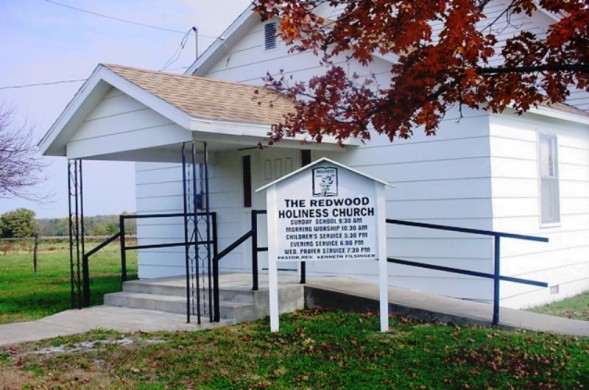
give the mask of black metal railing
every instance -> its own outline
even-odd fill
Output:
[[[83,255],[83,264],[82,271],[83,269],[82,280],[82,303],[83,307],[90,307],[90,286],[89,265],[89,261],[91,256],[98,252],[109,244],[118,239],[121,235],[120,231],[111,236],[88,252]]]
[[[121,241],[121,257],[122,273],[121,277],[123,281],[127,281],[126,258],[126,251],[130,250],[151,249],[177,247],[183,247],[187,248],[191,246],[205,245],[212,246],[213,254],[217,252],[216,215],[214,211],[207,214],[210,215],[212,226],[212,234],[208,234],[205,240],[200,239],[198,235],[193,236],[194,240],[190,241],[185,235],[185,241],[179,242],[127,246],[123,234],[125,230],[125,220],[130,219],[143,219],[166,218],[185,218],[186,213],[169,213],[134,215],[120,215]],[[187,280],[186,286],[187,322],[190,322],[190,300],[191,298],[189,281]],[[197,320],[200,325],[200,300],[197,303],[199,310],[197,314]],[[192,214],[198,217],[206,217],[207,213],[203,212]],[[198,301],[200,296],[197,292],[196,296]],[[211,313],[211,322],[213,319],[213,313]],[[211,292],[209,292],[209,297],[211,296]]]
[[[490,279],[494,279],[493,316],[492,322],[495,327],[499,322],[500,281],[505,281],[541,287],[547,287],[548,283],[537,281],[501,275],[500,270],[500,238],[507,238],[540,242],[547,242],[549,238],[509,233],[458,227],[398,220],[387,218],[386,223],[391,224],[471,234],[489,236],[494,238],[494,273],[489,273],[417,262],[393,258],[387,258],[388,262],[404,265],[472,276]],[[266,210],[251,210],[251,229],[214,257],[213,262],[213,287],[215,298],[214,318],[215,322],[219,321],[220,313],[218,305],[219,299],[219,261],[249,239],[252,238],[252,290],[258,290],[258,252],[268,251],[268,247],[259,247],[257,238],[258,226],[257,219],[258,215],[266,214]],[[300,283],[304,284],[306,280],[306,270],[305,263],[301,262]]]
[[[158,214],[130,214],[120,215],[119,220],[119,231],[82,256],[83,261],[82,274],[82,303],[84,308],[90,306],[90,288],[89,265],[89,258],[114,241],[120,238],[121,276],[121,281],[124,282],[128,280],[127,263],[127,251],[131,250],[182,247],[189,245],[195,245],[195,242],[177,242],[142,245],[127,245],[126,238],[126,225],[125,221],[132,219],[174,218],[184,217],[184,213],[162,213]],[[210,213],[213,226],[213,232],[212,237],[208,237],[210,242],[199,242],[206,244],[211,244],[216,251],[217,246],[216,221],[216,212]]]
[[[548,238],[493,231],[407,221],[391,219],[386,219],[388,224],[447,231],[493,237],[494,243],[494,273],[489,273],[392,258],[387,258],[387,262],[403,265],[490,279],[494,280],[493,291],[493,325],[498,325],[499,319],[500,282],[505,281],[541,287],[548,287],[547,283],[538,281],[501,275],[500,271],[501,257],[501,238],[506,238],[542,242],[549,242]],[[249,239],[252,239],[251,251],[252,263],[252,290],[257,291],[259,287],[259,267],[258,256],[259,252],[267,252],[268,248],[258,246],[258,216],[267,214],[266,210],[251,210],[251,228],[222,251],[217,252],[217,235],[216,212],[209,213],[213,221],[213,233],[210,242],[200,242],[213,245],[214,251],[212,262],[213,284],[213,322],[220,322],[219,291],[219,263],[225,257]],[[120,237],[121,257],[121,281],[127,281],[126,250],[132,250],[173,247],[195,245],[191,242],[178,242],[132,246],[126,245],[125,234],[125,220],[130,219],[163,218],[185,217],[183,213],[169,213],[171,214],[120,215],[120,232],[113,235],[83,256],[84,265],[87,265],[90,257],[115,240]],[[90,287],[88,274],[83,274],[83,302],[89,306]],[[300,275],[300,283],[304,284],[306,280],[306,271],[305,262],[301,262]],[[89,270],[87,266],[82,268]]]
[[[494,243],[494,273],[487,273],[423,263],[391,258],[387,258],[388,262],[404,265],[466,275],[490,279],[494,280],[493,291],[493,316],[492,323],[495,327],[499,322],[500,281],[505,281],[541,287],[548,287],[547,283],[527,279],[504,276],[500,274],[500,262],[501,258],[500,249],[500,238],[506,238],[542,242],[549,242],[548,238],[485,230],[465,228],[442,225],[414,222],[391,219],[385,221],[390,224],[422,228],[455,232],[493,237]]]
[[[213,290],[215,306],[214,309],[214,322],[220,322],[219,293],[219,262],[226,256],[249,239],[252,239],[251,251],[252,265],[252,290],[256,292],[259,288],[259,271],[258,252],[268,252],[268,247],[262,247],[258,246],[258,216],[267,214],[267,210],[251,210],[250,230],[237,239],[226,248],[218,253],[213,259]],[[306,271],[305,262],[301,262],[300,284],[306,283]]]

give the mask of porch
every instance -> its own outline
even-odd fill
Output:
[[[273,123],[277,123],[293,107],[288,100],[260,87],[190,76],[157,72],[115,65],[99,65],[38,145],[45,156],[66,156],[68,161],[71,303],[73,308],[86,306],[90,290],[89,257],[101,248],[87,249],[84,240],[84,211],[83,162],[88,160],[107,161],[131,161],[140,164],[167,164],[174,167],[174,175],[163,178],[151,177],[152,182],[142,183],[142,199],[146,199],[145,215],[179,218],[170,226],[140,225],[139,244],[136,249],[142,249],[139,276],[149,278],[184,274],[188,323],[192,314],[199,318],[207,308],[198,301],[202,287],[210,293],[212,286],[212,261],[218,246],[222,248],[238,234],[224,229],[228,225],[235,229],[243,217],[249,224],[249,215],[245,216],[244,211],[261,206],[261,196],[254,193],[261,180],[272,180],[298,167],[306,159],[311,159],[310,150],[327,151],[342,150],[335,139],[325,139],[322,144],[305,144],[303,139],[286,139],[277,147],[267,148],[266,154],[280,155],[278,163],[270,160],[270,177],[261,177],[259,166],[265,164],[259,157],[258,147],[267,137]],[[125,266],[124,223],[119,235],[110,238],[106,244],[121,237],[123,243],[121,252],[123,273],[122,279],[126,281]],[[237,219],[216,223],[212,219],[219,208]],[[243,166],[224,167],[228,154],[238,155]],[[149,253],[148,248],[167,247],[165,255]],[[212,166],[225,176],[210,179],[209,170]],[[222,201],[210,198],[211,192],[216,192]],[[234,263],[245,260],[246,256],[235,256]],[[244,267],[232,266],[227,259],[224,264],[233,269]],[[217,245],[217,226],[219,226],[221,239]],[[235,187],[230,190],[214,186],[218,185]]]

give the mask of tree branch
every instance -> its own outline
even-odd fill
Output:
[[[522,66],[508,67],[504,66],[494,67],[481,67],[476,70],[478,74],[495,74],[518,73],[529,73],[549,71],[565,71],[572,72],[589,73],[589,65],[573,64],[543,64],[545,65],[527,66]]]

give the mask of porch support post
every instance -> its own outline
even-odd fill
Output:
[[[190,249],[188,227],[189,223],[188,216],[187,189],[187,176],[186,167],[185,144],[184,142],[181,149],[182,159],[182,169],[183,197],[184,219],[185,262],[186,284],[186,307],[187,323],[191,323],[191,313],[190,309],[191,305],[190,282]]]
[[[82,161],[78,159],[68,160],[68,181],[69,239],[70,261],[70,273],[71,307],[80,309],[84,306],[89,306],[90,293],[89,278],[89,267],[87,259],[84,255],[85,251],[84,236],[83,203],[82,168]]]
[[[203,185],[204,191],[204,208],[206,228],[206,243],[208,286],[208,301],[210,322],[214,322],[214,304],[213,299],[217,298],[213,295],[212,280],[214,271],[212,268],[212,261],[214,257],[214,253],[212,249],[212,244],[211,219],[209,199],[209,182],[208,159],[208,144],[203,141],[204,155],[204,181]],[[218,274],[218,266],[216,271]]]
[[[200,250],[199,246],[201,242],[199,232],[198,223],[199,225],[198,210],[199,209],[196,167],[197,168],[195,144],[194,139],[191,144],[191,181],[191,197],[188,202],[191,206],[191,216],[189,217],[193,223],[193,230],[191,233],[191,240],[193,245],[194,253],[192,258],[194,263],[194,274],[192,275],[193,281],[192,287],[193,291],[193,305],[194,303],[194,295],[196,298],[196,306],[197,322],[199,326],[201,323],[201,313],[200,278],[200,266],[199,262],[200,258]]]

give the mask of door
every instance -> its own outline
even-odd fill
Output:
[[[251,210],[266,210],[266,191],[256,192],[257,189],[282,177],[292,172],[301,166],[301,151],[293,149],[278,149],[268,148],[263,150],[249,151],[251,170],[251,208],[244,209],[243,224],[248,230],[251,225]],[[267,224],[265,215],[259,215],[258,220],[258,247],[267,247]],[[259,270],[266,270],[268,265],[267,256],[267,252],[258,252]],[[297,270],[296,263],[291,264],[285,263],[283,268],[290,270]],[[248,265],[251,264],[251,248],[244,253]],[[248,179],[244,177],[244,183]]]

